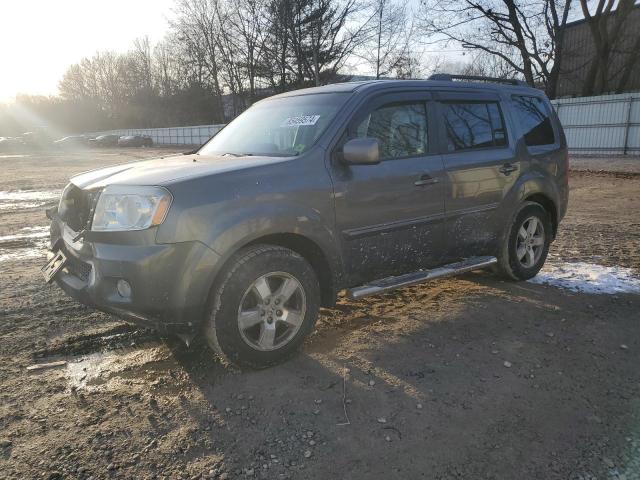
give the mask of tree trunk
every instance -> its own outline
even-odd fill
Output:
[[[530,86],[534,86],[534,77],[532,63],[529,53],[527,50],[526,44],[520,21],[518,17],[517,9],[514,0],[504,0],[504,2],[507,7],[509,14],[509,20],[518,41],[518,48],[520,52],[523,64],[523,73],[526,81]]]
[[[380,79],[380,59],[381,45],[382,27],[382,23],[384,4],[384,0],[380,0],[379,12],[378,33],[377,46],[377,50],[376,73],[376,79]]]
[[[616,93],[623,93],[630,78],[640,59],[640,36],[638,36],[635,41],[628,58],[623,68],[621,77],[616,89]]]

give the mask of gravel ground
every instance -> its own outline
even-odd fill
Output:
[[[162,341],[153,334],[76,304],[57,289],[44,286],[38,270],[43,261],[44,208],[51,204],[71,173],[129,160],[171,153],[162,149],[88,151],[0,158],[0,266],[4,274],[0,277],[0,478],[21,479],[101,478],[436,479],[640,479],[640,294],[591,295],[530,283],[505,283],[483,271],[354,302],[341,297],[337,308],[323,311],[315,330],[299,355],[283,365],[260,371],[240,371],[222,364],[201,344],[188,348],[174,340]],[[549,261],[555,266],[577,261],[630,269],[640,276],[640,175],[607,171],[606,166],[572,172],[570,207]],[[27,371],[28,365],[66,361],[58,367]]]
[[[635,156],[629,155],[627,156],[601,157],[602,156],[575,156],[570,159],[572,169],[578,171],[592,171],[597,172],[599,171],[610,172],[633,173],[640,174],[640,156]]]

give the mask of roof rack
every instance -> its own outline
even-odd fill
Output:
[[[429,77],[429,80],[444,81],[463,80],[478,81],[489,82],[502,83],[506,83],[517,86],[523,86],[528,87],[529,85],[525,82],[521,80],[481,76],[465,75],[459,75],[439,73],[440,74],[434,74]]]

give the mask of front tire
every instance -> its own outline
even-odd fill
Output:
[[[280,246],[257,245],[241,249],[229,262],[229,266],[221,273],[221,280],[214,288],[208,316],[204,324],[206,341],[213,350],[237,365],[262,368],[281,362],[298,349],[307,335],[311,332],[317,319],[320,303],[320,288],[315,272],[306,260],[296,252]]]
[[[508,279],[517,281],[530,279],[538,273],[544,264],[548,253],[553,233],[551,220],[549,214],[540,204],[533,202],[524,202],[515,216],[499,253],[497,269],[499,274]]]

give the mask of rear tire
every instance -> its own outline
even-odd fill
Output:
[[[524,202],[516,214],[499,253],[498,257],[497,272],[504,278],[517,281],[530,279],[538,273],[544,264],[547,256],[552,238],[552,224],[549,214],[540,204],[533,202]]]
[[[313,329],[317,318],[320,304],[320,287],[314,270],[304,258],[295,252],[284,247],[267,245],[257,245],[242,249],[230,260],[213,291],[207,318],[204,323],[205,337],[211,348],[234,364],[258,368],[263,368],[280,362],[287,358],[300,347],[304,339]]]

